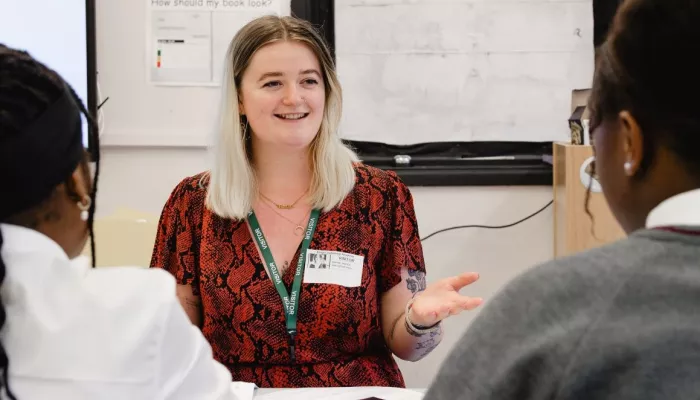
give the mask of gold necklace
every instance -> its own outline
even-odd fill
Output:
[[[276,214],[291,223],[291,224],[295,226],[294,229],[294,234],[297,236],[301,236],[304,232],[304,228],[301,223],[294,222],[294,221],[280,213],[269,205],[268,203],[264,202],[262,202]],[[303,218],[306,219],[306,217]]]
[[[260,196],[261,196],[265,199],[270,202],[278,209],[283,209],[288,210],[294,208],[294,206],[306,195],[306,191],[296,200],[291,204],[285,205],[287,204],[279,204],[269,198],[263,194],[264,193],[259,192]]]

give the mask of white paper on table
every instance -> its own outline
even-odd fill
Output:
[[[253,400],[254,398],[255,391],[257,387],[254,383],[242,382],[237,381],[231,383],[231,389],[234,394],[238,400]]]
[[[282,389],[274,391],[270,393],[261,393],[256,396],[254,400],[312,400],[316,399],[339,400],[358,400],[372,397],[376,397],[383,400],[422,400],[424,396],[423,392],[417,390],[385,387],[348,387],[346,388],[313,388],[291,389]]]

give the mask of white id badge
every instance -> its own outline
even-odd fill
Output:
[[[340,252],[308,249],[306,257],[306,262],[304,272],[304,283],[336,284],[346,287],[357,287],[361,285],[364,260],[363,256]]]

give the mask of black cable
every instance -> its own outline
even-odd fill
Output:
[[[97,106],[97,110],[101,109],[101,108],[109,99],[109,97],[107,97]]]
[[[540,213],[546,209],[553,204],[553,199],[543,207],[534,213],[518,221],[506,225],[498,226],[476,225],[470,225],[456,226],[439,230],[421,239],[421,242],[426,240],[433,236],[443,232],[460,229],[471,228],[496,229],[502,229],[511,227],[519,224],[527,220],[532,218]]]

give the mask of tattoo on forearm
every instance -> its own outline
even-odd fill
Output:
[[[421,359],[428,355],[429,354],[437,347],[438,343],[431,343],[431,344],[423,348],[417,348],[415,349],[420,351],[417,358]],[[419,350],[423,349],[422,351]]]
[[[407,270],[409,276],[406,279],[408,289],[412,292],[413,296],[414,295],[426,289],[426,284],[425,273],[421,271],[411,270]]]
[[[442,326],[439,326],[437,330],[423,335],[423,339],[419,340],[416,344],[415,350],[419,352],[419,359],[425,357],[430,353],[438,346],[441,341],[440,337],[443,333]]]

